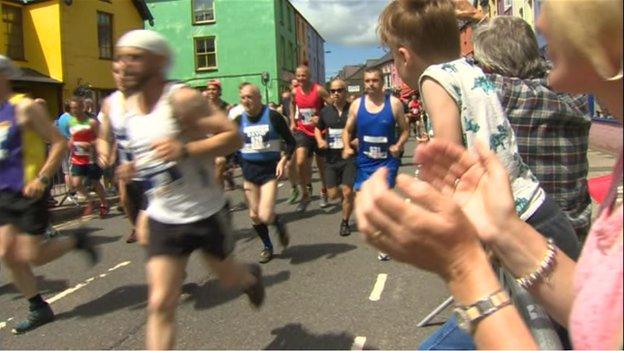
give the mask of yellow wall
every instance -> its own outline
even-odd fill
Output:
[[[126,32],[132,29],[143,28],[143,22],[131,0],[114,0],[110,3],[104,1],[80,0],[74,1],[72,6],[61,5],[62,40],[64,79],[63,95],[66,99],[78,85],[86,84],[96,89],[114,89],[114,84],[111,74],[111,60],[99,59],[97,24],[97,11],[113,14],[113,43]]]
[[[17,65],[33,69],[52,78],[62,81],[63,77],[61,52],[59,11],[60,6],[57,0],[26,6],[21,6],[23,18],[24,46],[25,61],[15,61]],[[6,39],[3,32],[0,38],[0,52],[6,55]],[[11,4],[3,1],[3,3]]]

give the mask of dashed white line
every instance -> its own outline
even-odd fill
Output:
[[[381,273],[382,274],[378,274],[376,282],[371,293],[369,297],[369,300],[374,301],[379,301],[385,285],[385,283],[387,279],[387,274]]]
[[[50,304],[51,304],[65,297],[86,286],[98,278],[94,277],[91,277],[71,288],[69,288],[46,300]],[[124,261],[111,268],[108,269],[109,272],[111,272],[125,266],[129,265],[132,261]],[[6,327],[8,322],[9,322],[14,318],[12,317],[5,321],[0,323],[0,330]],[[99,277],[100,278],[107,276],[107,274],[100,274]]]
[[[359,336],[355,337],[351,350],[363,350],[364,346],[365,343],[367,338],[364,336]]]

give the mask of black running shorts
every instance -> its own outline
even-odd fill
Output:
[[[125,184],[127,200],[127,204],[125,204],[128,208],[127,207],[128,214],[132,222],[132,223],[136,224],[136,220],[140,211],[146,210],[147,206],[147,199],[144,193],[142,184],[138,181],[132,181]]]
[[[49,222],[50,217],[47,205],[48,194],[49,190],[44,194],[40,199],[33,199],[25,197],[20,192],[4,191],[0,191],[0,227],[9,224],[16,226],[23,233],[33,235],[44,235]]]
[[[197,249],[201,249],[205,253],[222,260],[228,257],[232,252],[234,247],[230,224],[226,206],[217,213],[205,219],[196,222],[184,224],[170,224],[159,222],[149,217],[149,238],[147,250],[149,257],[164,255],[171,256],[187,256]]]
[[[305,147],[308,151],[308,157],[312,157],[313,153],[321,157],[325,156],[324,150],[319,149],[316,140],[314,136],[310,136],[300,131],[295,131],[293,134],[296,144],[296,148]]]
[[[347,160],[342,159],[332,163],[326,161],[325,170],[325,181],[326,187],[330,188],[334,188],[340,185],[344,185],[353,188],[357,172],[355,162],[353,158]]]
[[[241,158],[241,168],[243,176],[245,180],[254,184],[260,186],[276,178],[275,174],[278,161],[273,161],[257,162],[245,160]]]

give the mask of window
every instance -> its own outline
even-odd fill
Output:
[[[217,68],[216,50],[215,41],[215,37],[206,37],[202,38],[194,38],[195,48],[195,63],[197,71],[206,70],[213,70]]]
[[[18,60],[25,60],[24,50],[23,31],[22,10],[18,7],[9,6],[2,4],[2,17],[4,28],[4,32],[6,43],[6,52],[8,57]]]
[[[193,23],[210,23],[215,21],[214,10],[214,0],[192,0],[193,12]]]
[[[97,11],[98,23],[98,37],[99,55],[100,59],[112,59],[113,55],[113,37],[112,28],[113,15],[108,13]]]

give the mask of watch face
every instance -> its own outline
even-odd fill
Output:
[[[460,308],[455,308],[453,312],[454,315],[456,319],[458,327],[465,332],[469,334],[470,334],[471,330],[471,323],[468,316],[464,310]]]

